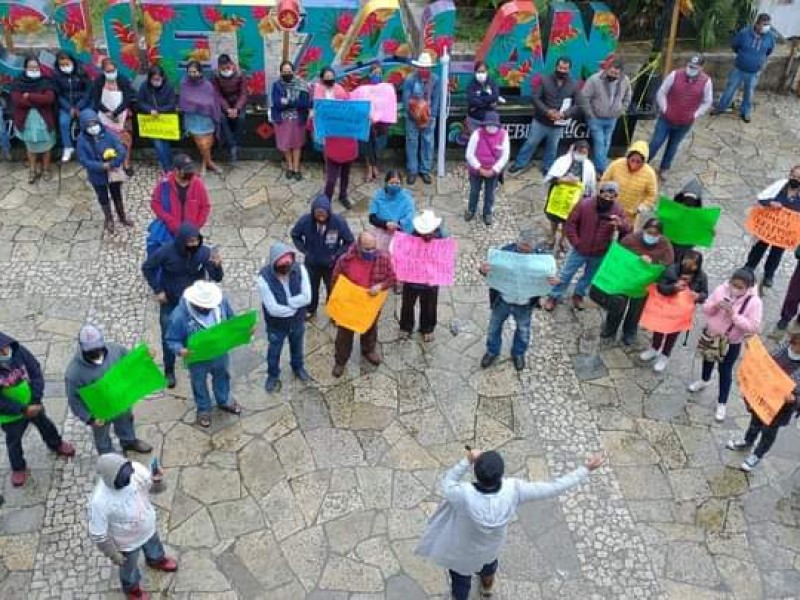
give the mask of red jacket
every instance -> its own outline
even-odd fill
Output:
[[[614,238],[615,231],[610,221],[598,214],[596,199],[591,197],[581,200],[571,212],[565,224],[565,233],[572,247],[582,256],[599,257],[605,254]],[[618,234],[620,239],[633,231],[628,218],[619,202],[615,201],[607,216],[615,215],[619,217],[620,223]]]
[[[209,197],[205,185],[200,177],[196,175],[191,179],[187,190],[185,206],[180,204],[174,172],[170,172],[167,176],[156,184],[151,197],[151,208],[158,218],[163,220],[172,234],[176,235],[182,222],[189,222],[200,230],[206,224],[211,209]],[[162,205],[162,187],[164,180],[168,183],[170,191],[170,212],[164,211]]]
[[[25,98],[23,93],[18,91],[11,92],[11,100],[13,108],[12,119],[15,127],[21,132],[24,128],[26,119],[31,108],[38,109],[47,126],[48,130],[53,131],[56,127],[55,109],[57,101],[55,92],[51,89],[47,89],[37,92],[29,92],[28,98]]]

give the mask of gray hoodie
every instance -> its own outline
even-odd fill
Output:
[[[126,348],[116,343],[106,343],[106,355],[102,364],[98,365],[86,360],[79,347],[66,370],[65,381],[66,394],[71,412],[79,419],[88,425],[93,419],[78,392],[79,389],[98,380],[117,362],[129,352]]]

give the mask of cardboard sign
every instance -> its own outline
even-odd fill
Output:
[[[374,296],[370,295],[367,290],[353,283],[341,274],[337,279],[326,306],[326,311],[328,315],[337,325],[361,334],[367,331],[374,323],[380,311],[388,296],[388,291],[384,290]]]
[[[377,84],[363,85],[358,87],[350,93],[350,99],[358,99],[370,101],[370,120],[374,123],[382,123],[393,124],[397,122],[397,97],[395,89],[393,85],[389,83],[381,83]]]
[[[147,114],[137,114],[137,119],[139,130],[139,136],[143,138],[168,140],[173,141],[180,140],[181,135],[179,117],[177,113],[166,113],[155,116]]]
[[[782,207],[776,208],[757,206],[750,209],[745,225],[746,230],[759,239],[771,245],[786,249],[794,249],[800,242],[800,213]]]
[[[764,424],[770,425],[783,406],[786,398],[795,390],[795,382],[783,370],[768,353],[762,341],[757,335],[746,340],[743,356],[737,374],[739,388],[747,404]]]
[[[199,330],[190,336],[187,342],[187,348],[190,352],[186,358],[187,365],[212,360],[226,354],[235,347],[249,344],[252,340],[253,330],[257,322],[257,311],[252,310],[223,321],[206,329]]]
[[[656,215],[662,222],[664,229],[664,233],[671,242],[682,245],[712,247],[715,235],[715,229],[720,217],[722,208],[718,207],[700,208],[688,207],[661,196],[656,211]]]
[[[638,324],[649,331],[666,334],[692,330],[695,307],[695,294],[689,290],[683,290],[672,296],[664,296],[658,291],[656,283],[649,286],[646,303]]]
[[[314,136],[316,141],[321,141],[328,137],[336,137],[353,138],[363,141],[369,140],[370,120],[370,102],[366,100],[337,100],[319,99],[314,101]]]
[[[525,254],[494,249],[489,249],[488,254],[489,272],[486,279],[487,286],[501,293],[505,301],[512,304],[528,304],[531,298],[545,296],[550,292],[551,286],[548,279],[556,274],[556,265],[554,257],[548,254]]]
[[[583,191],[583,183],[560,183],[553,186],[549,194],[545,212],[561,219],[566,220],[573,209],[581,199]]]
[[[616,242],[612,242],[610,247],[593,278],[592,285],[608,295],[622,295],[632,298],[642,298],[646,296],[648,286],[659,279],[665,268],[664,266],[648,263],[635,253]]]
[[[406,282],[437,286],[439,285],[450,286],[454,285],[457,249],[457,242],[454,238],[434,239],[427,242],[420,237],[406,234],[398,231],[394,234],[391,249],[391,255],[397,279],[402,282]]]

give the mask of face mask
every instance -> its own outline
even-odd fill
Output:
[[[5,363],[9,362],[12,358],[13,354],[10,350],[7,354],[0,354],[0,363]]]
[[[117,71],[113,71],[109,72],[106,72],[105,75],[106,80],[112,81],[116,80],[118,75]]]
[[[800,353],[795,353],[792,349],[790,345],[787,349],[787,354],[790,360],[793,361],[800,361]]]
[[[556,71],[555,73],[555,77],[560,80],[564,80],[568,77],[569,73],[567,72],[562,72]]]
[[[134,471],[132,464],[130,462],[126,462],[120,469],[114,481],[114,489],[120,490],[128,486],[130,483],[131,478]]]
[[[31,79],[37,79],[41,77],[41,71],[37,70],[26,70],[26,76]]]
[[[613,200],[604,198],[602,197],[598,197],[597,202],[597,208],[599,212],[606,212],[611,208],[613,204]]]
[[[64,65],[59,67],[62,72],[69,75],[69,74],[73,73],[74,69],[74,65],[68,64],[70,65]]]
[[[746,291],[731,287],[729,287],[729,292],[731,297],[734,298],[739,298],[745,295]]]
[[[761,26],[761,34],[765,34],[769,33],[771,29],[771,25],[767,24]]]
[[[481,83],[485,83],[487,80],[487,73],[481,72],[477,73],[476,73],[475,77],[478,82]]]
[[[382,82],[382,78],[381,74],[375,74],[370,76],[370,83],[373,84],[378,84]]]
[[[203,78],[202,74],[193,74],[188,76],[191,82],[196,83],[202,80]]]
[[[225,69],[227,70],[222,70],[220,71],[220,75],[225,78],[229,78],[233,76],[234,73],[233,70]]]
[[[292,81],[294,76],[293,74],[289,73],[287,74],[281,74],[281,78],[284,82],[288,83]]]
[[[688,66],[685,70],[687,76],[691,78],[697,77],[699,74],[700,70],[698,67],[694,67]]]
[[[160,88],[163,84],[163,79],[159,78],[157,79],[153,78],[150,82],[152,86],[156,88]]]
[[[377,256],[377,251],[373,249],[369,250],[361,249],[360,251],[361,257],[365,260],[370,262],[375,260]]]
[[[652,235],[645,232],[643,235],[643,240],[645,244],[651,246],[657,244],[660,240],[660,235]]]
[[[586,155],[579,153],[573,154],[573,158],[576,162],[580,163],[584,162],[587,157]]]
[[[489,125],[485,127],[486,132],[490,134],[495,134],[497,133],[499,129],[497,126],[493,125]]]
[[[619,77],[615,75],[613,76],[609,74],[607,74],[606,77],[607,80],[613,82],[617,80],[618,80]]]
[[[102,364],[105,354],[104,350],[100,349],[99,350],[95,350],[84,352],[83,356],[86,360],[95,364]]]
[[[394,195],[398,194],[401,189],[401,185],[396,183],[388,183],[390,184],[386,184],[385,189],[386,193],[390,195]]]
[[[95,125],[90,125],[86,130],[89,135],[96,136],[100,134],[101,130],[101,126],[98,124],[93,124]]]
[[[186,246],[186,250],[189,254],[193,254],[197,252],[199,248],[199,245],[194,245],[196,246]]]
[[[193,310],[200,315],[204,316],[210,314],[210,313],[212,309],[208,308],[204,308],[193,305],[192,306]]]
[[[289,264],[287,265],[283,265],[277,266],[276,265],[275,270],[278,274],[285,275],[290,273],[293,267],[293,264]]]
[[[323,79],[323,85],[329,88],[333,87],[335,83],[335,80],[331,79]]]
[[[791,189],[796,189],[800,188],[800,180],[794,179],[789,179],[788,183],[788,187]]]

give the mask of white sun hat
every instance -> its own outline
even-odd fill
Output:
[[[442,223],[442,218],[436,216],[433,211],[425,209],[413,218],[413,225],[415,230],[422,235],[432,234]]]
[[[217,308],[221,304],[223,296],[222,292],[218,285],[212,282],[200,280],[194,283],[184,291],[183,297],[191,304],[200,308],[209,309]]]
[[[416,67],[429,69],[435,66],[433,59],[430,53],[424,50],[419,56],[419,58],[411,61],[411,64]]]

